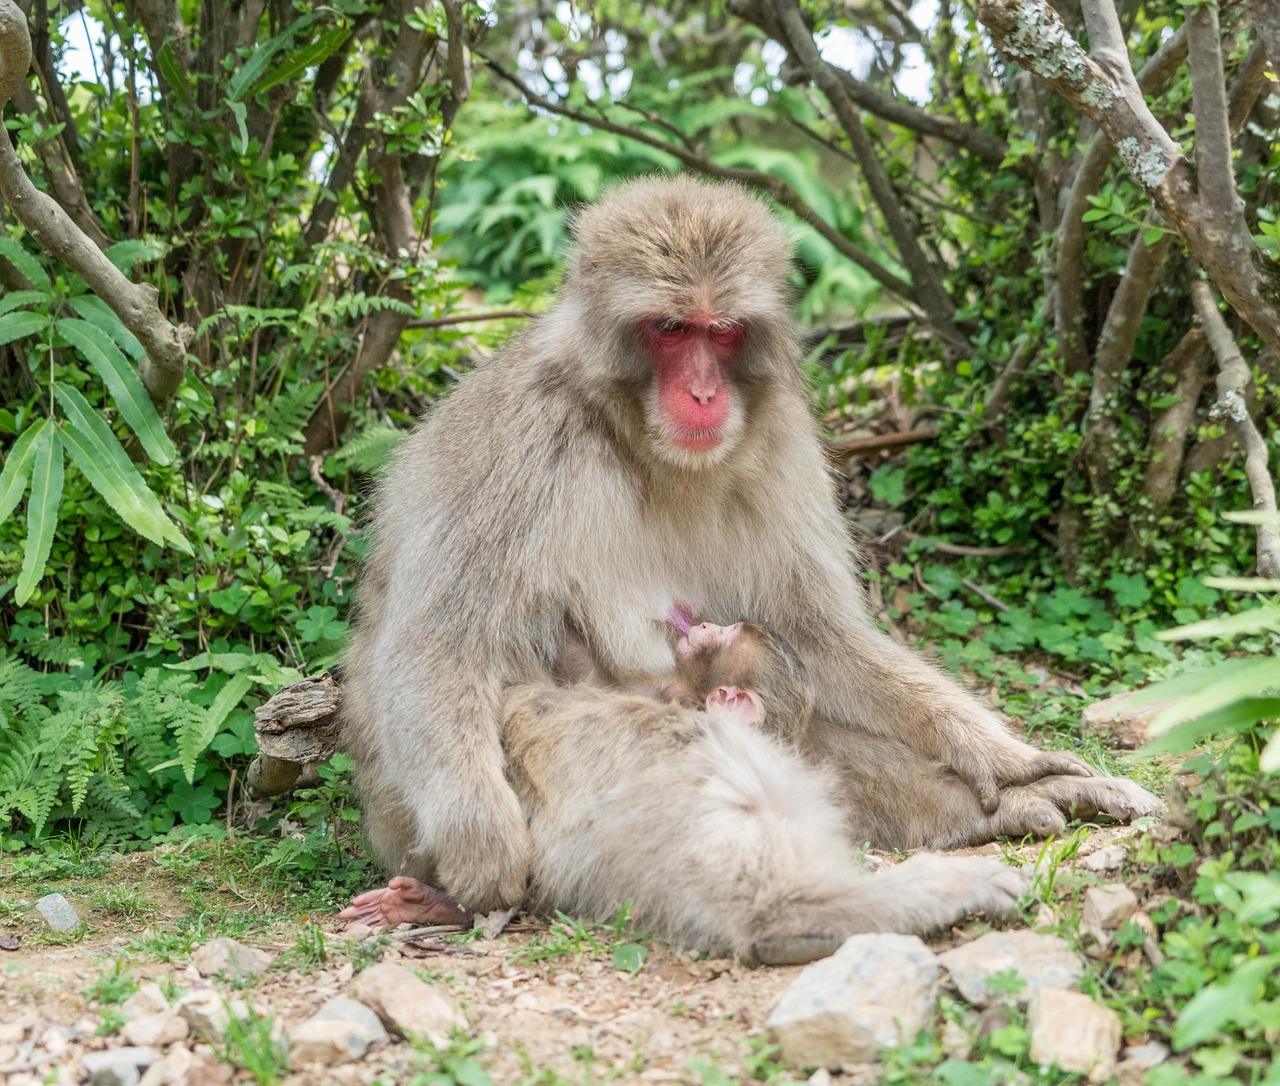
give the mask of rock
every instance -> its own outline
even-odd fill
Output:
[[[986,981],[996,974],[1014,970],[1024,983],[1015,998],[1018,1003],[1025,1003],[1033,991],[1043,988],[1073,988],[1078,985],[1082,972],[1081,962],[1065,941],[1057,936],[1027,931],[992,932],[964,945],[940,954],[939,961],[947,970],[954,985],[969,1003],[980,1006],[985,1005],[991,997]]]
[[[256,948],[246,946],[226,937],[221,937],[204,944],[193,955],[192,964],[203,977],[219,975],[235,980],[249,979],[263,972],[272,964],[274,957]]]
[[[140,1081],[140,1071],[150,1066],[157,1058],[157,1053],[150,1048],[121,1047],[103,1051],[88,1053],[83,1058],[83,1069],[88,1076],[91,1086],[134,1086]]]
[[[969,1032],[957,1022],[948,1019],[944,1024],[940,1039],[940,1045],[943,1053],[947,1058],[961,1060],[968,1060],[972,1047]]]
[[[235,1073],[234,1069],[228,1065],[218,1060],[206,1057],[194,1059],[191,1067],[186,1076],[186,1086],[229,1086],[233,1081]]]
[[[1078,865],[1094,873],[1103,873],[1120,869],[1127,858],[1128,851],[1123,845],[1115,844],[1097,850],[1081,859]]]
[[[0,1022],[0,1044],[17,1044],[22,1042],[25,1037],[29,1025],[24,1021],[12,1021],[10,1022]]]
[[[309,1018],[289,1031],[290,1068],[313,1067],[328,1067],[362,1058],[370,1045],[386,1041],[389,1037],[377,1014],[364,1004],[344,996],[337,996],[327,1002]]]
[[[773,1041],[779,1045],[783,1060],[792,1066],[821,1066],[838,1069],[841,1065],[872,1061],[883,1048],[911,1042],[933,1012],[938,982],[938,960],[918,937],[892,934],[867,934],[850,937],[832,957],[808,965],[783,995],[765,1024]]]
[[[1131,704],[1140,691],[1129,691],[1086,707],[1081,716],[1082,730],[1085,735],[1101,736],[1115,741],[1116,745],[1128,749],[1136,749],[1147,742],[1146,728],[1152,719],[1176,700],[1171,698],[1151,701],[1138,705]]]
[[[121,1030],[121,1036],[127,1045],[150,1046],[160,1048],[175,1042],[185,1040],[190,1032],[188,1021],[177,1013],[167,1010],[157,1014],[136,1018],[125,1023]]]
[[[174,1005],[174,1011],[186,1021],[192,1033],[201,1040],[215,1044],[221,1041],[232,1017],[242,1020],[249,1018],[250,1010],[245,1001],[238,999],[228,1000],[220,993],[210,988],[201,988],[188,993]]]
[[[373,1009],[387,1027],[407,1035],[424,1035],[438,1042],[446,1040],[454,1027],[466,1028],[466,1020],[446,997],[423,981],[409,969],[392,963],[382,963],[371,967],[356,976],[348,990],[353,998]]]
[[[160,1014],[169,1010],[169,1004],[159,985],[153,982],[146,982],[134,994],[120,1004],[119,1013],[126,1022],[139,1018]]]
[[[37,900],[34,907],[53,930],[61,932],[69,932],[78,929],[82,924],[77,912],[61,893],[51,893]]]
[[[1085,894],[1082,917],[1086,926],[1097,927],[1103,930],[1114,930],[1131,917],[1137,909],[1137,899],[1133,892],[1124,884],[1117,883],[1089,888]]]
[[[1087,1075],[1092,1082],[1100,1082],[1115,1072],[1116,1053],[1121,1041],[1121,1023],[1117,1014],[1078,992],[1043,987],[1031,994],[1027,1010],[1031,1059],[1042,1066],[1055,1065],[1063,1070]]]
[[[1118,883],[1092,887],[1086,890],[1081,917],[1081,927],[1094,936],[1100,946],[1108,946],[1111,941],[1109,934],[1134,915],[1137,909],[1137,898],[1126,885]]]
[[[194,1058],[192,1052],[187,1048],[180,1046],[171,1050],[168,1054],[151,1065],[142,1077],[139,1086],[185,1086]]]
[[[1148,1070],[1157,1066],[1166,1061],[1170,1055],[1170,1049],[1165,1045],[1157,1041],[1150,1041],[1145,1044],[1131,1047],[1126,1049],[1123,1054],[1122,1064],[1143,1070]]]

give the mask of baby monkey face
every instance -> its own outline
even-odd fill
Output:
[[[741,621],[727,627],[705,622],[693,626],[678,640],[675,651],[680,668],[691,678],[698,679],[714,660],[718,674],[743,681],[754,672],[759,663],[756,640]]]

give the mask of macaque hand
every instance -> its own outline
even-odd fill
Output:
[[[1095,772],[1077,755],[1060,751],[1043,751],[1017,740],[1005,733],[1002,726],[1000,733],[994,737],[988,732],[971,732],[962,746],[951,751],[947,759],[952,769],[974,789],[984,814],[992,814],[1000,807],[1002,789],[1014,786],[1025,785],[1050,776],[1093,777]]]

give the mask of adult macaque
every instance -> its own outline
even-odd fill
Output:
[[[628,684],[666,674],[674,662],[664,620],[673,600],[685,600],[700,617],[725,620],[744,614],[781,632],[796,648],[815,682],[815,711],[804,746],[838,776],[852,832],[872,826],[872,844],[944,845],[997,832],[1054,829],[1047,814],[1095,806],[1124,816],[1135,809],[1070,754],[1039,751],[1014,738],[994,713],[918,657],[877,630],[866,605],[804,391],[786,289],[790,246],[786,232],[763,205],[739,189],[681,177],[624,184],[581,217],[561,299],[495,358],[469,375],[402,447],[380,488],[352,647],[345,660],[347,726],[369,838],[385,870],[439,885],[471,910],[513,905],[523,899],[531,863],[530,829],[504,773],[498,704],[508,686],[547,678],[565,636],[578,637],[603,681]],[[1013,788],[1036,783],[1043,791],[1003,821],[994,818]]]

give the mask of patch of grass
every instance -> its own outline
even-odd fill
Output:
[[[414,1047],[431,1066],[429,1070],[408,1080],[407,1086],[493,1086],[493,1080],[480,1059],[485,1050],[484,1042],[469,1037],[463,1029],[454,1028],[448,1042],[442,1045],[435,1043],[428,1038],[414,1039]],[[402,1086],[403,1080],[374,1079],[373,1086]],[[540,1080],[547,1086],[546,1080]]]
[[[86,1000],[96,1000],[104,1004],[117,1004],[132,996],[139,987],[137,980],[129,973],[129,964],[125,958],[117,958],[113,964],[111,970],[101,975],[83,990]]]
[[[281,970],[294,969],[306,973],[328,962],[331,956],[326,943],[325,933],[319,924],[308,918],[303,922],[297,939],[293,946],[280,955],[273,967]]]
[[[250,1011],[249,1016],[243,1019],[232,1015],[222,1043],[216,1050],[219,1059],[230,1066],[247,1072],[259,1086],[275,1086],[288,1071],[287,1051],[283,1038],[277,1030],[274,1014],[260,1016]]]
[[[112,918],[122,920],[144,920],[155,914],[155,907],[147,901],[145,894],[147,888],[145,882],[141,885],[116,884],[98,888],[92,891],[89,896],[89,902],[94,909],[103,912]]]

